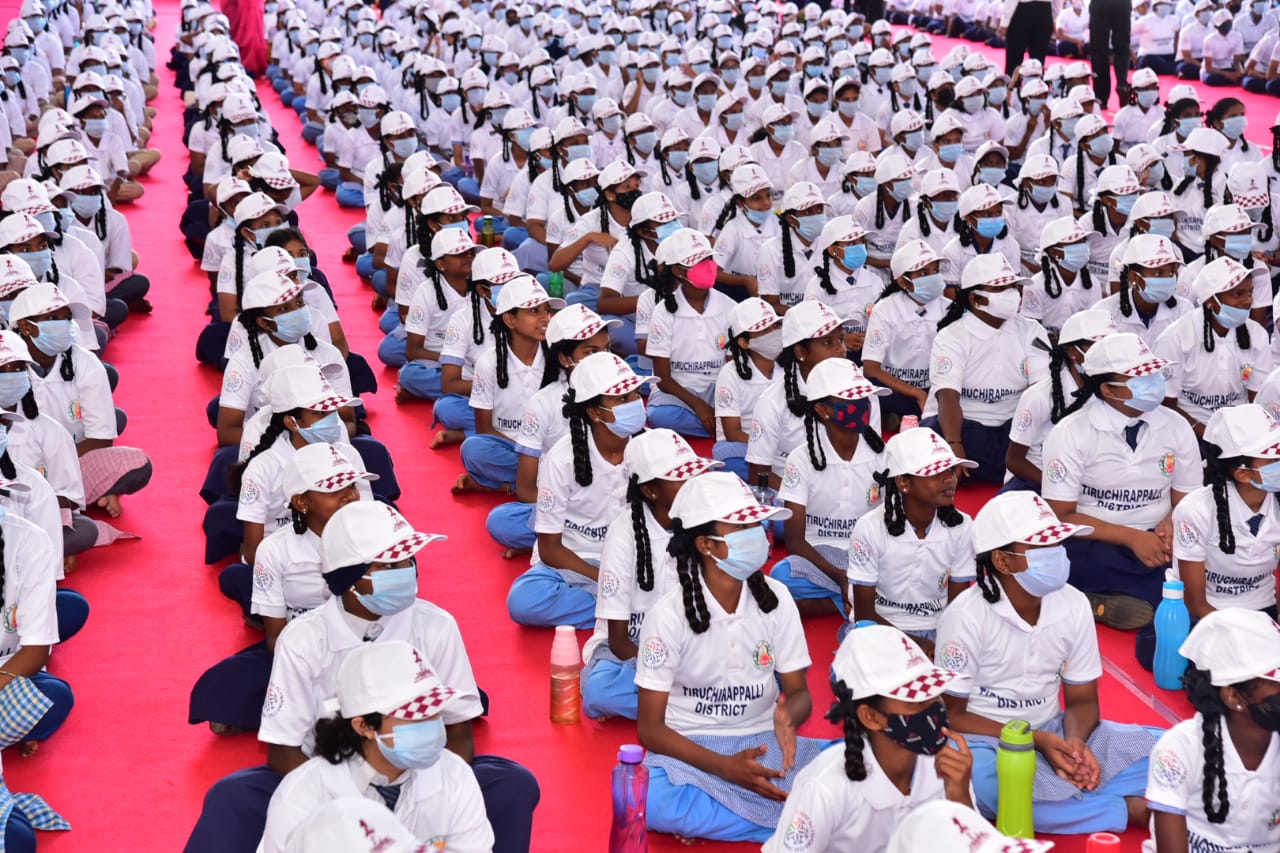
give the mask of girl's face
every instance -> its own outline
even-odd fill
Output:
[[[1258,678],[1241,687],[1229,686],[1220,688],[1220,696],[1224,704],[1233,711],[1252,718],[1250,707],[1266,703],[1270,705],[1267,701],[1280,694],[1280,683],[1266,679]]]
[[[258,326],[269,333],[276,332],[274,317],[301,309],[304,303],[302,294],[300,292],[285,303],[266,307],[262,309],[264,316],[259,317],[257,321]]]
[[[372,563],[365,574],[358,579],[352,590],[363,595],[369,595],[373,593],[373,586],[372,575],[380,571],[405,568],[416,568],[416,561],[412,556],[403,560],[392,563]],[[384,720],[393,718],[384,717]],[[392,721],[396,723],[401,721]]]
[[[978,167],[991,167],[1007,169],[1007,160],[997,151],[990,151],[977,163]],[[958,193],[956,197],[958,200]]]
[[[546,332],[551,316],[551,310],[549,302],[530,308],[518,308],[508,312],[503,317],[504,323],[516,335],[541,341],[545,340]]]
[[[42,232],[25,241],[8,244],[7,251],[14,254],[21,253],[28,253],[42,251],[50,247],[46,236]]]
[[[70,307],[64,306],[54,311],[25,318],[19,321],[20,331],[25,337],[33,339],[39,335],[38,323],[53,320],[73,320]]]
[[[746,333],[739,337],[739,345],[745,339],[747,343],[747,349],[750,350],[750,341],[771,334],[776,330],[780,330],[781,326],[781,320],[765,329],[757,332]]]
[[[905,497],[909,495],[913,501],[917,501],[935,509],[953,505],[959,478],[959,465],[930,476],[903,475],[896,478],[896,486]]]
[[[446,226],[455,224],[465,222],[467,217],[465,212],[455,212],[453,213],[444,212],[432,214],[428,224],[436,234]]]
[[[1003,205],[999,202],[986,208],[972,212],[965,217],[965,219],[971,227],[976,228],[978,219],[1003,216]]]
[[[934,139],[934,143],[935,149],[940,149],[947,145],[958,144],[962,142],[963,132],[961,129],[954,129],[943,135]]]
[[[299,409],[298,414],[285,420],[286,427],[292,430],[296,430],[310,427],[327,417],[331,412],[321,412],[309,409]]]
[[[695,546],[704,557],[710,558],[713,563],[717,560],[726,559],[729,555],[728,545],[723,539],[736,532],[747,530],[758,525],[754,524],[737,524],[721,521],[716,521],[713,528],[713,534],[716,538],[709,536],[700,536],[695,539]]]
[[[888,727],[890,715],[912,716],[924,712],[941,703],[940,699],[931,699],[919,702],[914,702],[886,697],[877,697],[874,703],[864,702],[858,706],[857,716],[863,727],[869,731],[881,732]]]
[[[772,206],[772,190],[767,187],[759,190],[749,196],[743,198],[743,202],[746,207],[758,211],[769,210]]]
[[[287,243],[283,247],[288,254],[294,258],[309,257],[309,250],[306,244],[298,240],[292,240]]]
[[[360,499],[356,484],[352,483],[336,492],[326,492],[310,490],[292,498],[291,503],[297,510],[307,516],[309,522],[314,521],[323,526],[339,508]]]
[[[446,255],[435,263],[445,277],[455,280],[468,278],[470,274],[474,258],[474,252],[462,252],[462,253]]]
[[[624,404],[642,399],[639,386],[626,394],[620,395],[603,395],[599,405],[588,410],[588,418],[594,423],[604,424],[613,423],[615,419],[612,410]]]
[[[1217,302],[1219,306],[1227,305],[1246,310],[1250,310],[1252,306],[1253,285],[1250,278],[1230,290],[1216,294],[1209,303]]]
[[[920,278],[932,275],[940,274],[941,264],[940,259],[929,263],[917,271],[905,273],[900,280],[904,290],[908,292],[914,292],[914,280]]]
[[[1020,294],[1022,290],[1022,285],[1018,284],[1007,284],[1009,285],[996,286],[980,285],[975,288],[973,293],[971,305],[977,310],[981,310],[990,304],[989,295],[1009,290],[1014,290]]]
[[[561,354],[560,359],[561,366],[566,369],[571,369],[588,356],[598,352],[609,350],[610,340],[609,330],[605,328],[590,337],[578,342],[568,354]]]
[[[256,229],[267,228],[274,228],[279,226],[283,223],[283,219],[280,213],[275,210],[270,210],[261,217],[245,221],[243,230],[250,230],[250,238],[252,238],[252,231]]]
[[[1219,119],[1212,123],[1212,126],[1220,130],[1223,126],[1224,120],[1236,116],[1244,115],[1245,111],[1242,104],[1236,103],[1228,106],[1223,112]]]
[[[839,327],[823,336],[809,339],[796,345],[795,352],[797,361],[811,367],[829,358],[836,357],[844,357],[846,353],[843,328]]]

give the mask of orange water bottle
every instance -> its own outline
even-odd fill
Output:
[[[580,721],[580,675],[581,667],[580,652],[575,630],[572,626],[563,625],[556,627],[551,653],[551,674],[550,719],[555,724],[574,724]]]

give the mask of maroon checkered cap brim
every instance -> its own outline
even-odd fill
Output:
[[[1036,532],[1016,540],[1023,543],[1034,545],[1051,545],[1059,543],[1075,535],[1086,535],[1093,532],[1093,527],[1064,523],[1057,523],[1044,528]]]
[[[1143,376],[1153,374],[1162,371],[1171,364],[1169,361],[1162,358],[1153,357],[1121,372],[1125,375],[1132,376]]]
[[[356,405],[360,401],[353,399],[347,398],[335,395],[329,395],[306,405],[307,409],[320,412],[329,412]]]
[[[357,481],[370,481],[378,479],[378,475],[365,472],[359,472],[351,469],[338,472],[323,478],[311,484],[309,490],[328,493],[336,492],[346,488]]]
[[[660,475],[659,479],[674,481],[683,481],[699,475],[707,471],[721,467],[722,463],[712,460],[701,458],[697,458],[681,464]]]
[[[930,477],[957,466],[968,468],[977,468],[979,463],[953,456],[949,456],[931,462],[911,473],[913,476]]]
[[[402,561],[414,555],[431,542],[445,537],[435,534],[415,532],[375,555],[369,562],[376,563],[394,563]]]
[[[956,678],[956,673],[937,667],[932,667],[924,672],[920,673],[904,684],[892,690],[887,691],[884,695],[893,698],[911,702],[921,702],[935,698],[940,695],[948,684]]]
[[[389,712],[389,716],[408,721],[417,721],[427,719],[435,716],[459,694],[454,688],[437,685],[424,695],[416,697]]]

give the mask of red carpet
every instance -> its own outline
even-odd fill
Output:
[[[88,554],[66,584],[85,593],[94,609],[82,634],[56,652],[50,668],[76,690],[77,706],[64,728],[31,759],[5,755],[6,780],[14,791],[38,791],[71,821],[73,832],[42,835],[42,850],[180,850],[198,813],[204,792],[219,776],[263,760],[265,752],[251,735],[224,739],[186,723],[188,692],[204,668],[261,637],[242,627],[236,607],[217,593],[216,570],[203,566],[198,489],[215,443],[204,416],[205,403],[219,389],[217,373],[197,366],[192,353],[208,297],[207,282],[182,245],[177,225],[184,203],[181,106],[164,67],[153,144],[166,154],[147,182],[147,195],[128,212],[143,271],[152,278],[153,316],[131,318],[107,354],[123,375],[117,400],[132,416],[125,440],[152,453],[156,477],[142,494],[127,500],[120,524],[143,538]],[[449,541],[429,547],[422,562],[422,593],[457,616],[479,681],[492,698],[492,715],[476,729],[477,748],[511,757],[531,767],[543,786],[532,848],[540,852],[600,850],[610,824],[607,778],[619,744],[635,740],[633,723],[621,720],[560,728],[548,723],[548,660],[551,632],[516,627],[505,614],[505,594],[525,561],[503,562],[482,524],[493,498],[452,498],[448,488],[461,470],[456,451],[429,451],[429,406],[396,407],[392,399],[393,372],[383,371],[377,397],[366,399],[373,430],[393,450],[405,495],[399,506],[419,529],[449,534]],[[324,194],[301,207],[302,224],[337,292],[351,347],[376,363],[376,316],[367,308],[371,293],[341,261],[346,230],[359,219]],[[1103,682],[1103,711],[1111,719],[1157,724],[1165,722],[1148,697],[1152,691],[1179,714],[1188,712],[1180,696],[1158,691],[1131,662],[1130,637],[1102,632],[1103,653],[1141,692],[1135,694],[1110,674]],[[839,733],[820,717],[831,698],[825,679],[838,623],[833,618],[809,622],[815,714],[803,733],[826,738]],[[301,142],[296,117],[266,88],[261,93],[296,167],[319,169],[314,150]],[[164,2],[158,12],[157,55],[166,61],[176,22],[176,3]],[[1262,139],[1275,102],[1244,95],[1250,102],[1255,138]],[[961,505],[971,512],[990,493],[967,489]],[[653,850],[683,850],[672,838],[652,836]],[[1062,839],[1059,850],[1083,850],[1083,839]],[[703,845],[730,851],[757,849],[750,845]],[[1124,849],[1137,851],[1138,833],[1129,834]]]

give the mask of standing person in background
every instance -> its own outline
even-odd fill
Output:
[[[1021,64],[1026,55],[1043,63],[1047,57],[1050,38],[1054,31],[1054,5],[1048,0],[1003,0],[998,37],[1006,41],[1005,74],[1011,77]],[[1091,20],[1094,13],[1091,6]],[[1124,0],[1126,7],[1129,0]]]
[[[1131,44],[1132,0],[1091,0],[1089,12],[1089,42],[1094,80],[1094,91],[1103,107],[1107,106],[1111,92],[1111,69],[1114,65],[1117,97],[1120,106],[1129,103],[1128,75]]]

